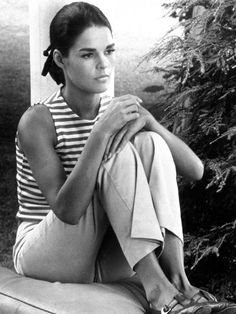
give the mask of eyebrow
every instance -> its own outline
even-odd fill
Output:
[[[93,52],[97,50],[94,48],[83,48],[78,51],[84,51]],[[113,43],[109,45],[105,48],[108,49],[114,48],[115,44],[116,43]]]

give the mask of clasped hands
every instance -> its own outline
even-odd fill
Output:
[[[103,160],[106,161],[110,159],[114,154],[118,154],[124,147],[137,133],[143,129],[148,130],[152,119],[153,119],[152,115],[142,106],[142,101],[139,97],[131,95],[125,95],[123,96],[114,98],[109,105],[107,110],[104,114],[106,114],[108,119],[110,118],[110,122],[113,123],[113,133],[110,137],[107,145]]]

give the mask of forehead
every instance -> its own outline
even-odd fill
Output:
[[[109,28],[104,26],[92,26],[90,27],[85,29],[82,34],[79,35],[75,41],[73,48],[77,50],[77,49],[86,48],[102,48],[113,43],[113,38],[111,32]]]

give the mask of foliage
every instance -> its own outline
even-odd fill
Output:
[[[185,234],[185,254],[186,270],[190,279],[198,286],[206,286],[206,289],[214,293],[219,298],[235,302],[236,298],[236,274],[235,261],[236,263],[235,254],[235,249],[236,227],[236,221],[227,223],[221,226],[212,228],[208,231],[202,229],[197,236],[189,233]]]
[[[228,243],[228,238],[235,239],[236,171],[236,36],[236,5],[235,0],[224,1],[220,0],[176,0],[164,4],[169,16],[178,19],[177,25],[164,36],[145,57],[146,61],[155,60],[154,73],[162,74],[165,81],[165,91],[158,95],[158,108],[163,107],[164,112],[162,123],[185,140],[202,159],[205,166],[205,174],[203,180],[197,183],[186,183],[182,178],[181,182],[181,200],[184,210],[183,217],[185,232],[191,232],[191,241],[187,243],[188,253],[192,256],[190,268],[195,267],[208,256],[218,252],[223,243]],[[235,240],[230,242],[235,255]],[[209,234],[209,224],[212,228]],[[228,262],[232,262],[231,256]]]

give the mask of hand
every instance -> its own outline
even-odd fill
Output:
[[[111,137],[108,143],[105,154],[105,158],[103,159],[107,160],[111,158],[115,153],[119,153],[124,147],[137,133],[143,129],[148,129],[149,123],[152,116],[146,109],[139,104],[138,107],[139,113],[139,117],[136,119],[128,122],[115,134]]]
[[[99,131],[101,133],[105,136],[111,137],[119,131],[128,123],[137,119],[140,115],[139,110],[140,102],[142,101],[139,97],[131,95],[124,95],[124,96],[113,98],[108,107],[94,127],[95,132]]]

